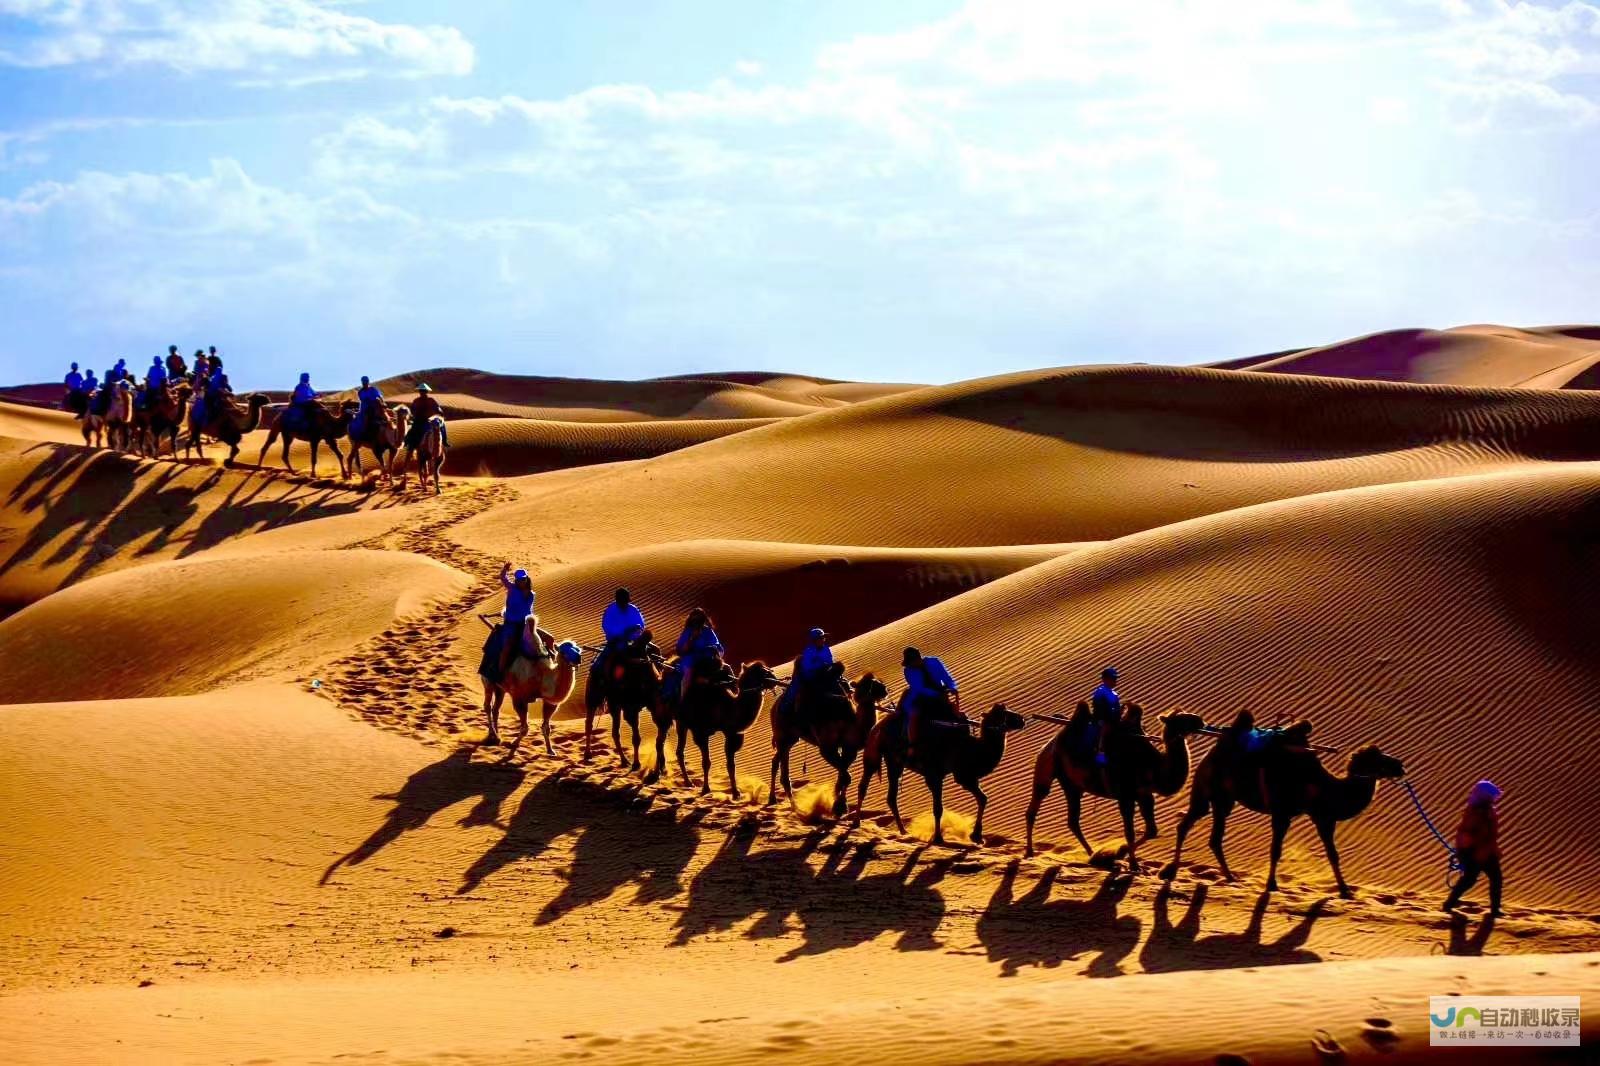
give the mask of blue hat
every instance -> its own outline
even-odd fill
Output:
[[[519,568],[513,573],[513,580],[517,580],[519,581],[528,577],[529,576],[526,570]]]
[[[1118,677],[1118,672],[1115,667],[1107,667],[1102,672],[1102,678],[1114,679]]]
[[[814,627],[809,630],[809,639],[815,640],[825,638],[827,635],[823,629],[819,627]]]

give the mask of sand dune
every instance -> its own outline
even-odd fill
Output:
[[[209,547],[273,527],[395,504],[394,498],[373,496],[334,484],[316,484],[241,469],[227,470],[214,465],[143,461],[105,451],[93,452],[79,446],[26,442],[0,437],[0,613],[20,607],[79,579],[154,561],[188,557]]]
[[[770,419],[713,419],[633,422],[610,424],[563,422],[522,418],[487,417],[453,424],[450,429],[450,449],[446,463],[446,474],[473,476],[515,476],[585,465],[655,457],[685,447],[770,424]]]
[[[1116,663],[1124,673],[1123,692],[1155,712],[1182,706],[1222,723],[1246,706],[1264,719],[1310,717],[1323,741],[1348,749],[1371,740],[1406,760],[1414,783],[1448,821],[1480,775],[1507,787],[1507,831],[1545,840],[1560,862],[1527,861],[1512,892],[1528,903],[1587,909],[1600,905],[1600,852],[1588,845],[1596,815],[1589,786],[1600,766],[1585,738],[1590,709],[1600,698],[1600,665],[1591,653],[1600,578],[1590,545],[1600,532],[1600,466],[1573,468],[1359,489],[1255,507],[1152,531],[1029,568],[844,645],[839,653],[864,666],[890,670],[905,643],[940,652],[964,682],[969,709],[1002,700],[1022,711],[1066,712],[1090,690],[1103,664]],[[1402,793],[1391,786],[1342,834],[1348,874],[1369,882],[1424,890],[1441,884],[1444,854],[1426,834]],[[1055,728],[1044,724],[1025,732],[991,782],[992,829],[1017,836],[1035,752]],[[1267,828],[1256,815],[1244,815],[1229,842],[1236,869],[1262,871]],[[1302,825],[1290,867],[1320,886],[1328,875],[1313,835]],[[1065,842],[1063,802],[1055,796],[1044,815],[1044,837]],[[1114,819],[1097,803],[1090,838],[1111,836]],[[1168,832],[1182,806],[1168,801],[1159,821]],[[1213,862],[1201,839],[1188,855],[1197,864]]]
[[[327,1061],[339,1055],[490,1063],[562,1057],[832,1060],[867,1055],[932,1062],[1433,1061],[1421,1015],[1436,992],[1593,992],[1600,942],[1600,872],[1589,712],[1600,696],[1600,392],[1600,329],[1465,329],[1387,334],[1207,368],[1089,366],[918,388],[743,371],[627,384],[425,371],[457,417],[451,479],[437,499],[206,464],[139,461],[71,446],[77,427],[55,411],[0,404],[0,616],[0,774],[0,1043],[6,1060]],[[767,717],[751,729],[736,772],[748,802],[731,802],[718,764],[709,797],[671,775],[646,787],[609,752],[583,764],[581,722],[558,722],[555,752],[479,748],[477,610],[497,608],[502,562],[533,568],[545,625],[588,643],[613,586],[630,585],[666,644],[691,604],[710,608],[734,659],[788,660],[811,624],[828,627],[850,669],[896,677],[905,643],[942,655],[960,678],[967,710],[1069,711],[1108,662],[1152,715],[1180,706],[1220,723],[1245,706],[1266,720],[1307,716],[1341,753],[1372,739],[1398,757],[1447,831],[1471,782],[1488,774],[1506,788],[1507,916],[1440,916],[1445,855],[1392,782],[1339,837],[1356,900],[1338,900],[1310,827],[1292,831],[1277,895],[1262,894],[1268,826],[1236,812],[1227,849],[1240,883],[1224,882],[1198,829],[1176,882],[1158,880],[1182,799],[1164,800],[1138,877],[1110,873],[1069,846],[1059,794],[1047,801],[1032,860],[1019,843],[1033,757],[1057,727],[1034,722],[988,779],[987,846],[930,848],[926,791],[913,779],[901,796],[912,831],[896,833],[873,781],[862,826],[829,824],[818,804],[832,775],[809,748],[795,753],[799,804],[766,806]],[[1097,845],[1119,834],[1105,803],[1089,799],[1084,822]],[[946,834],[962,839],[973,804],[952,784]],[[400,399],[422,374],[384,383]]]
[[[281,677],[310,678],[319,665],[348,654],[350,648],[402,619],[465,590],[468,578],[439,563],[410,554],[369,551],[301,552],[291,560],[267,562],[258,557],[155,563],[124,573],[82,581],[0,622],[0,689],[16,702],[191,694],[246,680]],[[75,665],[69,672],[59,669],[63,656]]]
[[[1421,329],[1387,331],[1326,346],[1216,364],[1221,367],[1265,372],[1486,387],[1590,388],[1600,360],[1600,331],[1584,326],[1525,329],[1497,326],[1467,326],[1441,331]]]
[[[576,377],[565,378],[494,374],[470,369],[444,368],[411,372],[378,382],[388,399],[410,400],[418,383],[426,381],[452,418],[493,416],[543,419],[565,422],[608,422],[659,419],[738,419],[791,417],[915,387],[841,382],[787,375],[757,374],[698,375],[635,381],[609,381]]]
[[[1600,458],[1600,397],[1586,393],[1445,388],[1195,369],[1119,366],[1019,374],[891,397],[781,423],[611,471],[525,506],[505,506],[460,528],[461,540],[491,553],[579,560],[651,543],[708,537],[827,544],[949,546],[1098,541],[1244,505],[1341,488],[1501,470],[1524,464]]]

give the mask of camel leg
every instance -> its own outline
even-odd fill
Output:
[[[942,795],[944,782],[942,774],[938,774],[926,779],[933,802],[934,829],[931,842],[940,845],[945,843],[942,831],[943,800]]]
[[[1331,820],[1319,820],[1314,823],[1335,876],[1341,898],[1351,898],[1354,893],[1343,877],[1339,858],[1334,839],[1337,821]]]
[[[632,751],[631,768],[632,772],[639,772],[642,768],[642,764],[639,758],[639,750],[641,742],[641,734],[638,711],[636,709],[632,716],[628,718],[628,724],[631,731],[632,742],[631,747]],[[613,736],[614,742],[620,757],[623,751],[620,739],[620,726],[614,715],[613,722],[614,732]],[[629,761],[625,756],[622,761],[626,766]]]
[[[847,796],[851,781],[850,766],[854,760],[854,752],[843,752],[840,757],[838,765],[838,779],[832,813],[835,819],[843,817],[847,810]]]
[[[496,745],[500,743],[498,724],[499,701],[495,698],[497,693],[493,686],[485,680],[484,685],[483,708],[487,721],[487,733],[485,744]]]
[[[782,746],[781,739],[775,734],[773,740],[773,752],[770,763],[769,778],[769,794],[766,802],[769,806],[775,804],[778,793],[777,789],[780,767],[788,751]]]
[[[1283,842],[1291,822],[1289,817],[1281,816],[1275,813],[1272,817],[1269,874],[1266,887],[1267,891],[1273,892],[1278,890],[1276,875],[1282,851]]]
[[[1087,856],[1092,856],[1093,851],[1084,834],[1081,825],[1082,801],[1083,793],[1069,782],[1065,775],[1061,775],[1060,780],[1062,790],[1067,802],[1069,830],[1080,844]]]
[[[725,738],[725,755],[726,765],[730,786],[731,798],[738,801],[742,798],[738,785],[735,758],[743,743],[743,735],[738,733],[726,733]]]
[[[888,763],[887,804],[894,818],[898,831],[904,833],[905,829],[898,805],[898,797],[900,778],[903,768],[892,758]]]
[[[853,819],[856,824],[860,822],[866,794],[874,777],[878,772],[881,764],[874,751],[863,751],[863,772],[857,788],[857,799]]]
[[[1209,799],[1203,794],[1192,791],[1189,807],[1181,818],[1177,827],[1174,853],[1170,862],[1159,872],[1162,879],[1170,881],[1175,878],[1186,838],[1191,829],[1207,812],[1211,805]]]
[[[958,783],[974,797],[977,803],[978,810],[971,836],[972,843],[980,846],[984,843],[983,824],[983,818],[988,800],[986,794],[981,790],[980,783],[975,780],[969,783],[958,779]]]
[[[695,742],[702,755],[703,778],[701,792],[703,796],[711,793],[710,782],[710,735],[708,734],[703,738],[697,734]]]
[[[1129,795],[1120,795],[1117,799],[1117,811],[1122,817],[1122,838],[1128,840],[1128,869],[1134,872],[1139,872],[1139,861],[1136,852],[1137,845],[1133,841],[1133,815],[1134,799]]]
[[[693,785],[693,779],[686,766],[685,757],[686,742],[688,738],[686,728],[680,721],[677,725],[676,758],[682,779],[688,784]]]
[[[332,451],[340,465],[340,474],[342,480],[348,476],[345,458],[336,440],[331,438],[327,442],[330,449]]]
[[[644,783],[649,784],[659,780],[664,773],[667,765],[665,753],[666,735],[670,727],[670,721],[663,722],[652,707],[650,711],[655,727],[655,762],[653,767],[644,777]]]
[[[1042,781],[1036,774],[1025,815],[1025,857],[1032,857],[1035,853],[1033,840],[1035,824],[1043,802],[1049,792],[1051,782],[1047,776]]]
[[[256,465],[261,466],[267,453],[274,442],[276,442],[279,436],[279,428],[275,424],[270,431],[267,440],[263,445],[258,457]],[[287,446],[285,446],[285,461],[287,464]]]
[[[546,753],[550,755],[554,754],[551,736],[551,724],[553,716],[557,708],[556,704],[549,700],[542,700],[542,732]]]
[[[1224,841],[1227,822],[1233,807],[1233,799],[1219,796],[1212,800],[1213,816],[1213,824],[1210,836],[1210,846],[1219,863],[1221,871],[1227,880],[1232,881],[1236,879],[1227,864],[1224,850]]]
[[[521,698],[513,697],[513,706],[519,718],[518,731],[509,746],[509,753],[515,753],[522,741],[526,736],[529,730],[528,717],[529,709],[527,701]]]
[[[1138,802],[1145,828],[1144,840],[1158,838],[1158,829],[1155,818],[1155,799],[1153,793],[1141,793],[1138,797]]]
[[[317,475],[317,465],[321,439],[319,436],[313,436],[310,440],[310,476],[314,479]]]

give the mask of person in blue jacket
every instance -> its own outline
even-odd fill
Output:
[[[715,631],[711,618],[703,608],[697,607],[689,612],[685,625],[676,643],[675,649],[679,659],[681,687],[680,699],[687,696],[695,676],[709,673],[721,660],[723,647]]]

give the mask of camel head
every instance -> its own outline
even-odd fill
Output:
[[[1180,737],[1187,737],[1201,732],[1206,726],[1205,720],[1199,715],[1190,712],[1174,711],[1160,717],[1164,732]]]
[[[259,392],[249,395],[247,402],[248,406],[252,411],[265,408],[270,402],[270,398],[264,394]]]
[[[1383,753],[1376,744],[1369,744],[1352,753],[1348,765],[1348,775],[1353,776],[1380,778],[1402,778],[1406,772],[1401,759]]]
[[[758,660],[744,665],[739,674],[739,686],[742,692],[755,690],[769,691],[778,687],[779,679],[765,664]]]
[[[1026,727],[1026,719],[1021,715],[1008,709],[1003,703],[997,703],[982,717],[982,729],[986,732],[996,731],[1006,733],[1021,731]]]
[[[853,686],[853,692],[858,703],[869,706],[875,705],[887,698],[889,692],[885,684],[870,672],[861,677]]]

